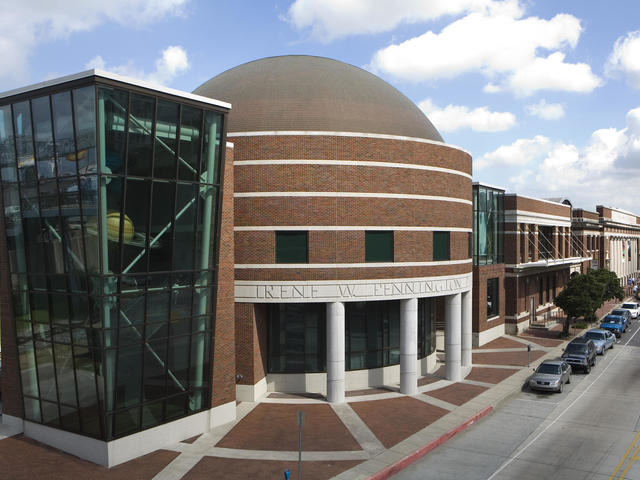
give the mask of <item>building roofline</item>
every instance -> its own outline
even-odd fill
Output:
[[[130,77],[117,74],[103,70],[97,69],[91,69],[69,75],[52,79],[0,93],[0,99],[6,98],[17,95],[85,78],[92,77],[97,77],[129,84],[147,89],[212,105],[228,109],[232,109],[230,103],[191,93],[171,88]]]

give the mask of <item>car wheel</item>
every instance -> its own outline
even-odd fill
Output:
[[[590,373],[591,369],[591,365],[587,365],[589,366],[585,367],[585,373],[588,374]]]

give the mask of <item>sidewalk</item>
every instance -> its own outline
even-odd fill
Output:
[[[472,351],[473,368],[463,381],[453,382],[444,379],[444,364],[436,373],[419,378],[419,394],[406,397],[390,387],[347,392],[346,403],[335,405],[326,403],[323,398],[272,393],[257,403],[242,402],[237,405],[237,421],[108,470],[40,444],[21,435],[5,438],[0,425],[0,472],[11,472],[9,479],[27,479],[42,476],[52,479],[65,478],[188,480],[220,478],[227,480],[258,478],[282,479],[284,470],[289,468],[292,480],[296,478],[298,454],[297,411],[306,412],[303,432],[303,476],[306,480],[386,478],[489,413],[505,399],[521,390],[533,367],[542,359],[559,357],[566,340],[557,339],[561,325],[547,332],[526,332],[518,336],[504,336]]]

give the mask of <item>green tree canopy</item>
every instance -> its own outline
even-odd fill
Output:
[[[603,286],[602,300],[601,305],[605,302],[613,299],[624,300],[625,293],[615,272],[605,269],[597,269],[599,270],[588,269],[587,275],[594,277],[596,281]]]
[[[567,316],[563,329],[564,334],[568,333],[569,326],[571,318],[582,317],[589,319],[594,317],[597,309],[602,305],[603,293],[604,288],[594,275],[577,275],[569,280],[561,292],[559,293],[554,301],[555,305],[562,309]]]

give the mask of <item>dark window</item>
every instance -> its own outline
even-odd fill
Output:
[[[418,358],[424,358],[436,351],[436,318],[435,297],[418,298]]]
[[[308,263],[308,232],[304,231],[295,231],[293,232],[276,232],[276,263]]]
[[[394,231],[367,231],[365,234],[365,262],[394,262]]]
[[[321,372],[326,370],[325,354],[326,350],[326,308],[324,303],[309,303],[305,304],[278,304],[270,306],[268,343],[269,353],[268,370],[272,373],[298,373]]]
[[[499,315],[499,278],[492,278],[487,280],[487,318]]]
[[[538,291],[539,289],[538,296],[539,296],[538,301],[539,305],[542,305],[544,302],[544,290],[543,279],[544,278],[540,277],[538,283]]]
[[[436,261],[450,260],[450,232],[446,231],[447,232],[433,232],[433,260]]]
[[[345,303],[346,345],[346,370],[354,370],[375,368],[398,364],[400,360],[400,320],[399,301],[350,302]]]

